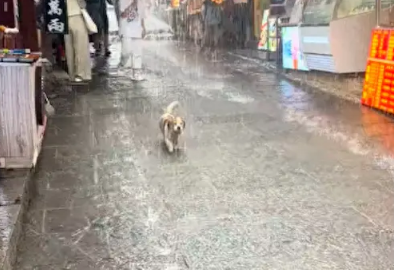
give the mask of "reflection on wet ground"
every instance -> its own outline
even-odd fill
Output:
[[[257,65],[222,53],[219,63],[209,62],[187,46],[181,50],[172,42],[146,42],[145,60],[148,80],[140,83],[131,83],[127,72],[115,71],[119,55],[115,52],[107,67],[96,68],[98,74],[90,93],[61,94],[53,103],[57,108],[57,116],[51,119],[38,171],[35,177],[38,193],[29,211],[24,240],[21,244],[17,269],[205,269],[341,269],[392,269],[394,261],[394,197],[392,120],[373,111],[308,89],[299,89],[270,73],[266,73]],[[181,111],[188,120],[183,149],[178,155],[168,155],[161,146],[158,119],[164,107],[174,99],[182,103]]]

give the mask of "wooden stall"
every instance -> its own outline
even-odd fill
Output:
[[[31,167],[35,164],[40,151],[46,124],[46,117],[42,105],[37,109],[36,102],[36,91],[37,87],[36,78],[37,67],[39,66],[39,61],[34,63],[14,63],[0,62],[0,159],[0,168],[27,168]]]
[[[19,30],[18,34],[3,34],[1,42],[6,48],[0,49],[0,168],[30,168],[35,165],[40,152],[46,124],[46,119],[41,81],[41,62],[38,44],[36,26],[36,21],[34,0],[24,0],[22,1],[14,1],[15,5],[19,5],[20,8],[8,9],[2,11],[3,13],[10,12],[12,14],[7,13],[7,20],[14,21],[9,19],[14,15]],[[11,44],[4,39],[14,40]],[[19,48],[26,48],[13,50],[16,46]],[[21,14],[16,13],[20,10]]]

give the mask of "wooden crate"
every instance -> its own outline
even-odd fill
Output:
[[[0,168],[30,168],[34,166],[37,160],[40,151],[46,124],[46,118],[42,108],[43,101],[41,89],[37,89],[39,85],[36,80],[36,72],[39,64],[10,63],[0,62]]]

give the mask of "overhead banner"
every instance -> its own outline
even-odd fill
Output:
[[[44,13],[45,27],[46,31],[51,34],[68,34],[68,22],[67,7],[66,0],[42,0],[46,2],[45,3]]]

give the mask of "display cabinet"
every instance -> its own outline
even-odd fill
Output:
[[[305,6],[303,10],[302,21],[300,32],[301,48],[305,54],[307,65],[310,69],[336,73],[343,73],[364,72],[368,51],[372,29],[376,26],[376,21],[375,0],[310,0],[305,2]],[[381,17],[387,21],[392,17],[391,12],[391,7],[394,3],[392,0],[382,0],[382,6]]]

